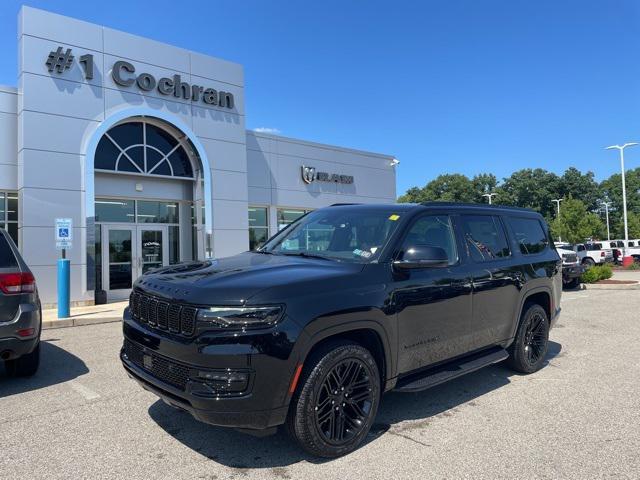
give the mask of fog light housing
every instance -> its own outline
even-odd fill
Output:
[[[238,394],[246,391],[249,385],[250,372],[227,369],[228,370],[194,370],[191,376],[192,380],[190,390],[192,394],[202,396],[216,396],[234,394]]]

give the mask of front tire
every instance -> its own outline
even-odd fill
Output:
[[[5,361],[5,367],[8,377],[29,377],[34,375],[38,370],[40,358],[40,344],[38,341],[38,344],[34,350],[30,353],[22,356],[16,359]]]
[[[589,257],[585,257],[582,262],[582,264],[589,268],[595,265],[595,261],[591,258]]]
[[[350,453],[360,445],[369,431],[375,419],[380,399],[381,384],[379,371],[376,361],[367,349],[357,344],[345,342],[332,342],[313,354],[306,363],[298,388],[292,399],[287,425],[290,435],[310,454],[321,457],[334,458]]]
[[[518,372],[528,374],[538,371],[543,365],[547,351],[549,334],[549,320],[546,311],[540,305],[534,304],[530,304],[525,307],[515,339],[513,343],[509,348],[509,357],[507,361],[508,366]]]

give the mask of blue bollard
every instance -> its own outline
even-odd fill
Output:
[[[66,318],[70,316],[70,259],[59,259],[57,263],[57,287],[58,295],[58,318]]]

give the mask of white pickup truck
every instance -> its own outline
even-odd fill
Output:
[[[593,242],[591,243],[582,243],[573,245],[572,249],[576,252],[579,259],[582,264],[588,267],[597,264],[602,264],[606,262],[611,262],[614,260],[613,251],[603,247],[602,243],[598,242]]]
[[[604,244],[611,245],[611,248],[616,248],[620,253],[620,261],[623,254],[625,254],[625,244],[626,246],[626,255],[634,257],[636,262],[640,262],[640,239],[631,239],[627,241],[619,239],[614,240],[603,242]]]

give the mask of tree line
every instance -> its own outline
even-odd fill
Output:
[[[462,174],[443,174],[421,187],[412,187],[403,195],[398,198],[398,202],[410,202],[447,201],[456,202],[487,203],[488,199],[482,194],[495,193],[492,200],[496,204],[529,208],[540,212],[548,222],[554,236],[573,243],[593,239],[607,239],[604,202],[609,202],[609,218],[611,238],[624,238],[621,174],[615,174],[599,183],[595,180],[593,172],[583,173],[575,167],[570,167],[561,176],[540,168],[519,170],[499,182],[495,174],[483,173],[470,178]],[[626,171],[626,182],[629,238],[640,238],[640,168]],[[562,199],[559,218],[554,199]]]

